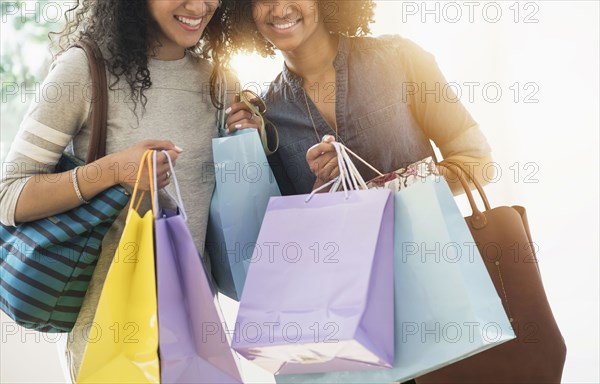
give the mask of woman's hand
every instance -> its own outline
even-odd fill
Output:
[[[134,145],[122,151],[112,154],[115,174],[115,178],[119,184],[127,185],[135,188],[136,178],[141,164],[142,172],[138,188],[143,191],[150,191],[150,182],[146,162],[140,164],[141,158],[145,151],[150,149],[159,151],[157,155],[156,175],[157,179],[158,189],[162,189],[170,183],[169,164],[166,154],[161,151],[166,150],[175,166],[178,156],[183,150],[170,141],[152,140],[145,140]]]
[[[336,140],[332,135],[325,135],[321,143],[315,145],[308,150],[306,155],[306,159],[310,169],[315,174],[317,179],[313,188],[317,188],[330,181],[339,175],[339,171],[337,153],[332,143]]]
[[[257,129],[262,126],[262,119],[259,115],[254,115],[248,106],[243,102],[237,102],[225,111],[227,115],[226,126],[227,124],[227,129],[226,133],[229,134],[241,129],[246,129],[250,128]]]
[[[167,150],[174,164],[182,150],[169,141],[146,140],[124,150],[110,154],[92,163],[82,166],[78,173],[78,185],[83,198],[88,201],[101,192],[117,184],[122,184],[134,187],[142,155],[147,149],[162,150]],[[67,211],[82,204],[74,190],[71,170],[54,175],[50,178],[30,178],[24,187],[16,206],[14,219],[16,223],[28,222]],[[163,188],[169,184],[167,173],[169,169],[168,161],[164,153],[160,152],[157,155],[157,167],[158,189]],[[144,162],[139,187],[140,189],[146,191],[150,189],[150,184],[147,167]],[[40,199],[39,195],[49,197]]]

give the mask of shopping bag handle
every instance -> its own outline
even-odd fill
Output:
[[[166,155],[169,165],[170,172],[172,181],[175,188],[176,193],[176,197],[172,195],[169,191],[165,189],[165,191],[171,199],[175,201],[181,214],[185,221],[187,221],[187,217],[183,203],[179,186],[171,157],[170,156],[167,151],[163,150],[161,151]],[[158,192],[156,171],[157,151],[154,151],[152,158],[153,165],[154,169],[154,189]],[[156,215],[158,215],[160,207],[159,208],[158,193],[153,194],[153,209]]]
[[[356,190],[362,189],[364,190],[368,189],[367,185],[364,179],[356,167],[354,163],[350,158],[349,153],[348,155],[349,150],[346,146],[340,143],[335,143],[339,147],[339,151],[343,163],[346,167],[347,174],[351,177],[346,176],[347,180],[352,182],[353,189]],[[358,156],[354,155],[361,160]],[[368,165],[365,161],[364,163]]]
[[[337,154],[338,167],[340,174],[328,182],[321,186],[315,189],[309,194],[305,200],[305,203],[309,203],[315,195],[326,188],[331,186],[329,193],[333,193],[338,191],[341,184],[343,186],[346,199],[350,198],[349,197],[346,176],[347,176],[347,172],[343,158],[341,153],[340,144],[334,141],[333,144]]]
[[[468,174],[462,167],[451,161],[442,161],[439,165],[447,169],[451,172],[455,174],[457,178],[460,182],[466,194],[472,210],[472,224],[475,229],[481,229],[487,225],[487,220],[485,215],[479,210],[467,181],[464,175]],[[478,190],[482,197],[486,210],[489,210],[489,203],[481,185],[477,182],[476,186],[479,184]]]
[[[339,191],[340,185],[343,189],[347,200],[349,197],[349,191],[354,190],[364,190],[368,189],[367,185],[362,176],[350,158],[347,151],[347,147],[338,142],[332,142],[337,154],[338,167],[340,174],[325,184],[314,190],[308,196],[305,201],[307,203],[319,192],[329,187],[329,193],[333,193]]]
[[[480,197],[484,204],[486,210],[490,210],[491,207],[485,192],[482,186],[478,180],[474,176],[463,164],[455,160],[450,159],[442,160],[442,163],[449,164],[453,165],[461,171],[461,173],[466,180],[474,185],[479,193]]]
[[[217,109],[217,126],[218,136],[220,137],[224,136],[226,128],[226,114],[225,114],[227,99],[227,80],[225,75],[219,69],[217,76],[217,82],[219,86],[220,100],[222,104],[220,109]]]
[[[146,150],[143,154],[141,158],[137,175],[129,206],[126,222],[128,222],[130,218],[132,211],[138,211],[140,207],[142,201],[145,195],[145,191],[142,191],[138,199],[138,189],[145,161],[148,169],[148,175],[150,183],[150,188],[151,200],[154,201],[155,193],[155,180],[153,166],[152,162],[150,157],[153,151],[151,150]]]
[[[342,146],[344,147],[344,151],[350,154],[369,168],[373,171],[379,176],[384,176],[384,174],[378,170],[373,166],[354,152],[347,147],[348,146]]]

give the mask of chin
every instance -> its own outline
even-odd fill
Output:
[[[190,49],[196,46],[200,40],[201,36],[199,36],[198,39],[186,39],[179,42],[179,44],[180,46],[185,48],[186,49]]]
[[[299,47],[300,43],[291,39],[269,39],[269,42],[278,50],[286,52],[291,52],[295,50]]]
[[[274,45],[277,50],[284,52],[292,52],[296,50],[298,46],[294,45]]]

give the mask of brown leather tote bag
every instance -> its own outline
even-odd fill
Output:
[[[461,164],[446,160],[440,164],[453,172],[458,178],[465,189],[473,214],[465,218],[470,230],[516,334],[517,338],[498,346],[416,379],[417,384],[442,383],[560,383],[566,356],[566,345],[555,320],[545,293],[528,224],[525,208],[520,206],[500,206],[492,209],[479,182],[470,175]],[[485,206],[485,211],[480,211],[467,184],[467,179],[476,186]]]

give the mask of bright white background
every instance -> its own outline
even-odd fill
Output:
[[[527,207],[533,238],[539,249],[537,253],[547,293],[569,349],[563,379],[564,383],[599,383],[599,229],[599,74],[599,5],[597,1],[475,2],[471,19],[467,2],[410,2],[382,1],[378,5],[373,34],[400,34],[413,40],[435,55],[448,80],[461,85],[463,100],[478,122],[491,144],[499,175],[486,189],[493,205],[523,205]],[[0,383],[63,383],[52,337],[21,330],[13,332],[12,324],[2,314],[0,354]],[[264,83],[272,79],[282,66],[281,60],[243,57],[236,60],[235,64],[242,81]],[[243,364],[247,381],[262,382],[271,380],[261,369]],[[223,307],[229,321],[234,321],[236,307],[230,300],[223,300]],[[467,82],[476,82],[481,85],[469,93]],[[496,102],[495,88],[503,92]],[[488,94],[483,93],[484,85],[488,85]],[[2,40],[8,39],[3,28]],[[434,12],[425,14],[425,8]],[[497,8],[503,13],[497,17]]]

